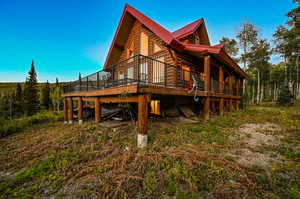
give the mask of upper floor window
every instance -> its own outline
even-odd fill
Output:
[[[190,73],[190,67],[186,65],[184,65],[183,67],[182,65],[183,75],[183,80],[186,81],[190,81],[191,80]]]
[[[149,41],[148,43],[149,40],[148,35],[147,35],[143,32],[141,32],[140,39],[140,53],[145,56],[148,56],[148,45]]]

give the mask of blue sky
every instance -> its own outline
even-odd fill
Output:
[[[278,25],[282,25],[286,20],[285,14],[296,5],[290,0],[192,0],[181,1],[171,0],[56,0],[0,0],[0,82],[8,82],[24,81],[33,58],[35,62],[39,82],[48,81],[53,82],[57,76],[62,81],[68,81],[76,79],[80,71],[83,76],[94,72],[102,68],[107,52],[124,7],[125,3],[128,3],[170,31],[173,31],[201,17],[205,19],[210,38],[212,44],[216,44],[224,36],[233,38],[237,32],[241,22],[247,20],[258,26],[261,32],[259,37],[271,39],[273,33]],[[279,61],[275,57],[274,62]]]

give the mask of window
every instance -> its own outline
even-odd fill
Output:
[[[130,44],[128,49],[127,50],[127,58],[129,58],[133,56],[134,54],[134,43],[133,40]]]
[[[128,69],[127,67],[127,78],[130,79],[134,79],[134,68],[133,67],[129,67]]]
[[[153,53],[155,53],[161,51],[161,48],[155,43],[154,42],[154,46]]]
[[[148,82],[148,62],[147,64],[146,60],[145,60],[141,62],[140,65],[140,80],[146,82]]]
[[[188,81],[190,81],[191,80],[190,75],[190,67],[185,65],[186,66],[182,66],[183,74],[183,80]]]
[[[119,80],[124,79],[124,71],[122,70],[120,70],[118,74],[118,78]]]
[[[151,109],[150,113],[158,115],[160,115],[160,101],[158,100],[151,100]]]
[[[157,59],[158,61],[153,62],[153,83],[160,83],[165,81],[165,67],[164,63],[161,62],[164,62],[164,57],[160,57],[162,58]]]
[[[147,56],[148,56],[148,36],[143,32],[141,32],[140,43],[140,48],[141,46],[140,52],[142,55]]]

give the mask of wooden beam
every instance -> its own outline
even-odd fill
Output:
[[[72,97],[70,97],[68,98],[69,104],[69,123],[72,123],[74,119],[74,112],[73,108],[74,108],[73,104],[73,100]]]
[[[81,123],[83,118],[83,102],[82,97],[78,97],[78,119],[79,123]]]
[[[138,89],[137,90],[137,85],[125,85],[127,86],[123,86],[112,88],[108,88],[100,90],[90,91],[82,91],[67,93],[63,95],[66,97],[75,97],[79,96],[88,97],[100,96],[117,95],[123,93],[137,93]]]
[[[224,71],[222,66],[219,66],[219,91],[220,93],[224,93]]]
[[[205,98],[204,99],[203,114],[203,118],[206,120],[208,120],[210,116],[210,99],[211,98],[207,97]]]
[[[236,85],[235,83],[236,89],[235,87],[236,91],[236,95],[239,96],[239,88],[240,80],[237,76],[236,79]]]
[[[141,134],[147,134],[148,126],[148,95],[139,95],[138,98],[138,132]]]
[[[219,113],[222,117],[224,114],[224,98],[220,98],[219,103]]]
[[[232,95],[232,76],[230,73],[228,81],[228,85],[229,89],[228,87],[229,92],[229,95]]]
[[[208,55],[207,54],[204,58],[204,73],[205,75],[204,88],[205,91],[208,92],[210,91],[210,56]]]
[[[95,101],[95,122],[99,123],[101,120],[101,103],[99,99],[99,97],[96,97],[94,101]]]
[[[66,97],[64,99],[64,122],[67,123],[68,121],[68,101]]]

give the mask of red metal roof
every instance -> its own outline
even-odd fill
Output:
[[[204,21],[202,17],[201,19],[199,19],[179,29],[173,32],[172,34],[174,38],[179,39],[187,36],[195,32],[203,22]]]
[[[131,15],[145,26],[159,37],[168,45],[176,49],[181,51],[192,52],[205,52],[214,54],[218,56],[223,59],[238,72],[247,78],[248,78],[247,74],[241,69],[229,55],[225,52],[223,44],[220,44],[212,46],[207,45],[195,44],[186,44],[179,41],[179,39],[188,35],[191,34],[198,29],[200,25],[204,23],[204,21],[202,18],[191,23],[184,27],[177,30],[172,33],[167,30],[143,14],[127,4],[126,5],[116,31],[108,53],[105,63],[104,68],[108,68],[108,62],[111,55],[112,50],[114,46],[121,26],[123,22],[124,18],[127,13]]]

